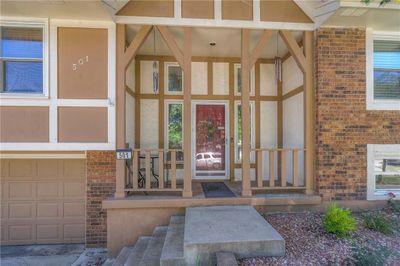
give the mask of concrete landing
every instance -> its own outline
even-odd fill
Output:
[[[276,230],[251,206],[214,206],[210,207],[192,207],[186,209],[184,239],[184,252],[187,265],[213,265],[216,261],[214,254],[221,251],[232,252],[239,258],[245,257],[268,256],[283,256],[285,252],[285,245],[284,240]]]

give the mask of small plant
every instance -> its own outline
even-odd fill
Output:
[[[397,203],[395,202],[396,194],[392,193],[394,192],[389,192],[388,195],[388,200],[387,202],[389,207],[396,215],[400,215],[400,203]]]
[[[350,209],[341,208],[336,205],[336,203],[331,203],[323,219],[323,226],[326,232],[335,234],[340,237],[348,236],[352,232],[356,231],[357,227],[357,223],[354,217],[352,217]]]
[[[389,248],[384,246],[380,246],[376,248],[372,248],[365,244],[359,245],[361,244],[353,243],[351,248],[352,254],[350,258],[349,258],[353,265],[358,266],[379,266],[384,265],[387,258],[394,253]]]
[[[371,230],[377,231],[387,235],[393,234],[394,231],[396,226],[395,221],[392,220],[383,216],[379,213],[367,213],[363,215],[363,222],[365,227]]]

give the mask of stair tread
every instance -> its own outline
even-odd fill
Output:
[[[134,247],[130,253],[125,263],[125,266],[138,266],[148,245],[152,237],[144,236],[143,237],[139,237],[139,238]]]
[[[169,225],[161,255],[161,262],[169,260],[175,260],[184,259],[184,249],[183,245],[184,237],[184,216],[171,216],[171,221],[170,225]]]
[[[130,253],[133,248],[131,247],[124,247],[120,252],[112,265],[115,266],[123,266],[125,263]]]
[[[154,229],[152,237],[149,242],[147,247],[143,254],[143,256],[139,264],[139,266],[159,266],[160,264],[160,259],[162,250],[167,232],[168,228],[167,226],[159,226]]]

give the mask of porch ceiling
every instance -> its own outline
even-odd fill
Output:
[[[241,57],[241,33],[240,29],[205,28],[195,27],[192,30],[192,50],[193,56],[229,57]],[[277,54],[282,57],[289,51],[280,37],[278,40],[278,50],[277,47],[277,35],[275,32],[261,53],[261,58],[274,58]],[[156,31],[155,36],[155,47],[156,55],[172,55],[168,47],[161,36],[159,32]],[[153,31],[140,48],[137,54],[144,55],[154,55],[154,42]],[[183,47],[183,33],[182,29],[175,27],[169,27],[174,38],[180,47]],[[253,49],[260,38],[262,31],[258,30],[252,30],[250,38],[250,45]],[[128,41],[131,41],[140,28],[140,26],[132,25],[127,25],[127,37]],[[295,39],[299,42],[302,38],[302,32],[294,32]],[[216,46],[210,46],[209,42],[215,42]]]

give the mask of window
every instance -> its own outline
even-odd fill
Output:
[[[389,192],[400,193],[400,144],[390,144],[388,145],[368,145],[368,199],[372,200],[379,199],[387,199],[387,195]]]
[[[1,27],[1,40],[0,69],[2,73],[0,85],[0,92],[4,94],[23,95],[23,94],[38,95],[46,94],[45,87],[46,80],[45,75],[45,29],[44,25],[32,24],[34,25],[26,24],[8,23],[2,22]]]
[[[167,88],[166,93],[169,94],[181,94],[183,90],[183,72],[179,64],[175,63],[166,63],[166,80]]]
[[[367,109],[378,110],[400,110],[400,36],[391,36],[387,34],[371,33],[371,30],[367,30],[367,101]]]
[[[235,162],[237,163],[241,163],[242,157],[242,113],[241,104],[238,100],[235,105]],[[255,133],[254,124],[254,102],[250,102],[250,139],[251,149],[255,149],[255,142],[254,131]],[[250,157],[251,162],[254,162],[254,153],[252,150]]]
[[[166,105],[167,110],[166,115],[167,115],[166,124],[167,129],[166,131],[167,135],[166,144],[167,149],[176,149],[180,150],[183,149],[183,123],[182,114],[183,104],[179,102],[168,102]],[[177,152],[177,160],[183,160],[183,152]],[[168,153],[168,157],[170,156]]]
[[[240,95],[242,86],[240,85],[242,84],[241,77],[241,64],[235,64],[234,67],[234,87],[235,95]],[[254,95],[255,74],[255,68],[253,67],[250,72],[250,95]]]

